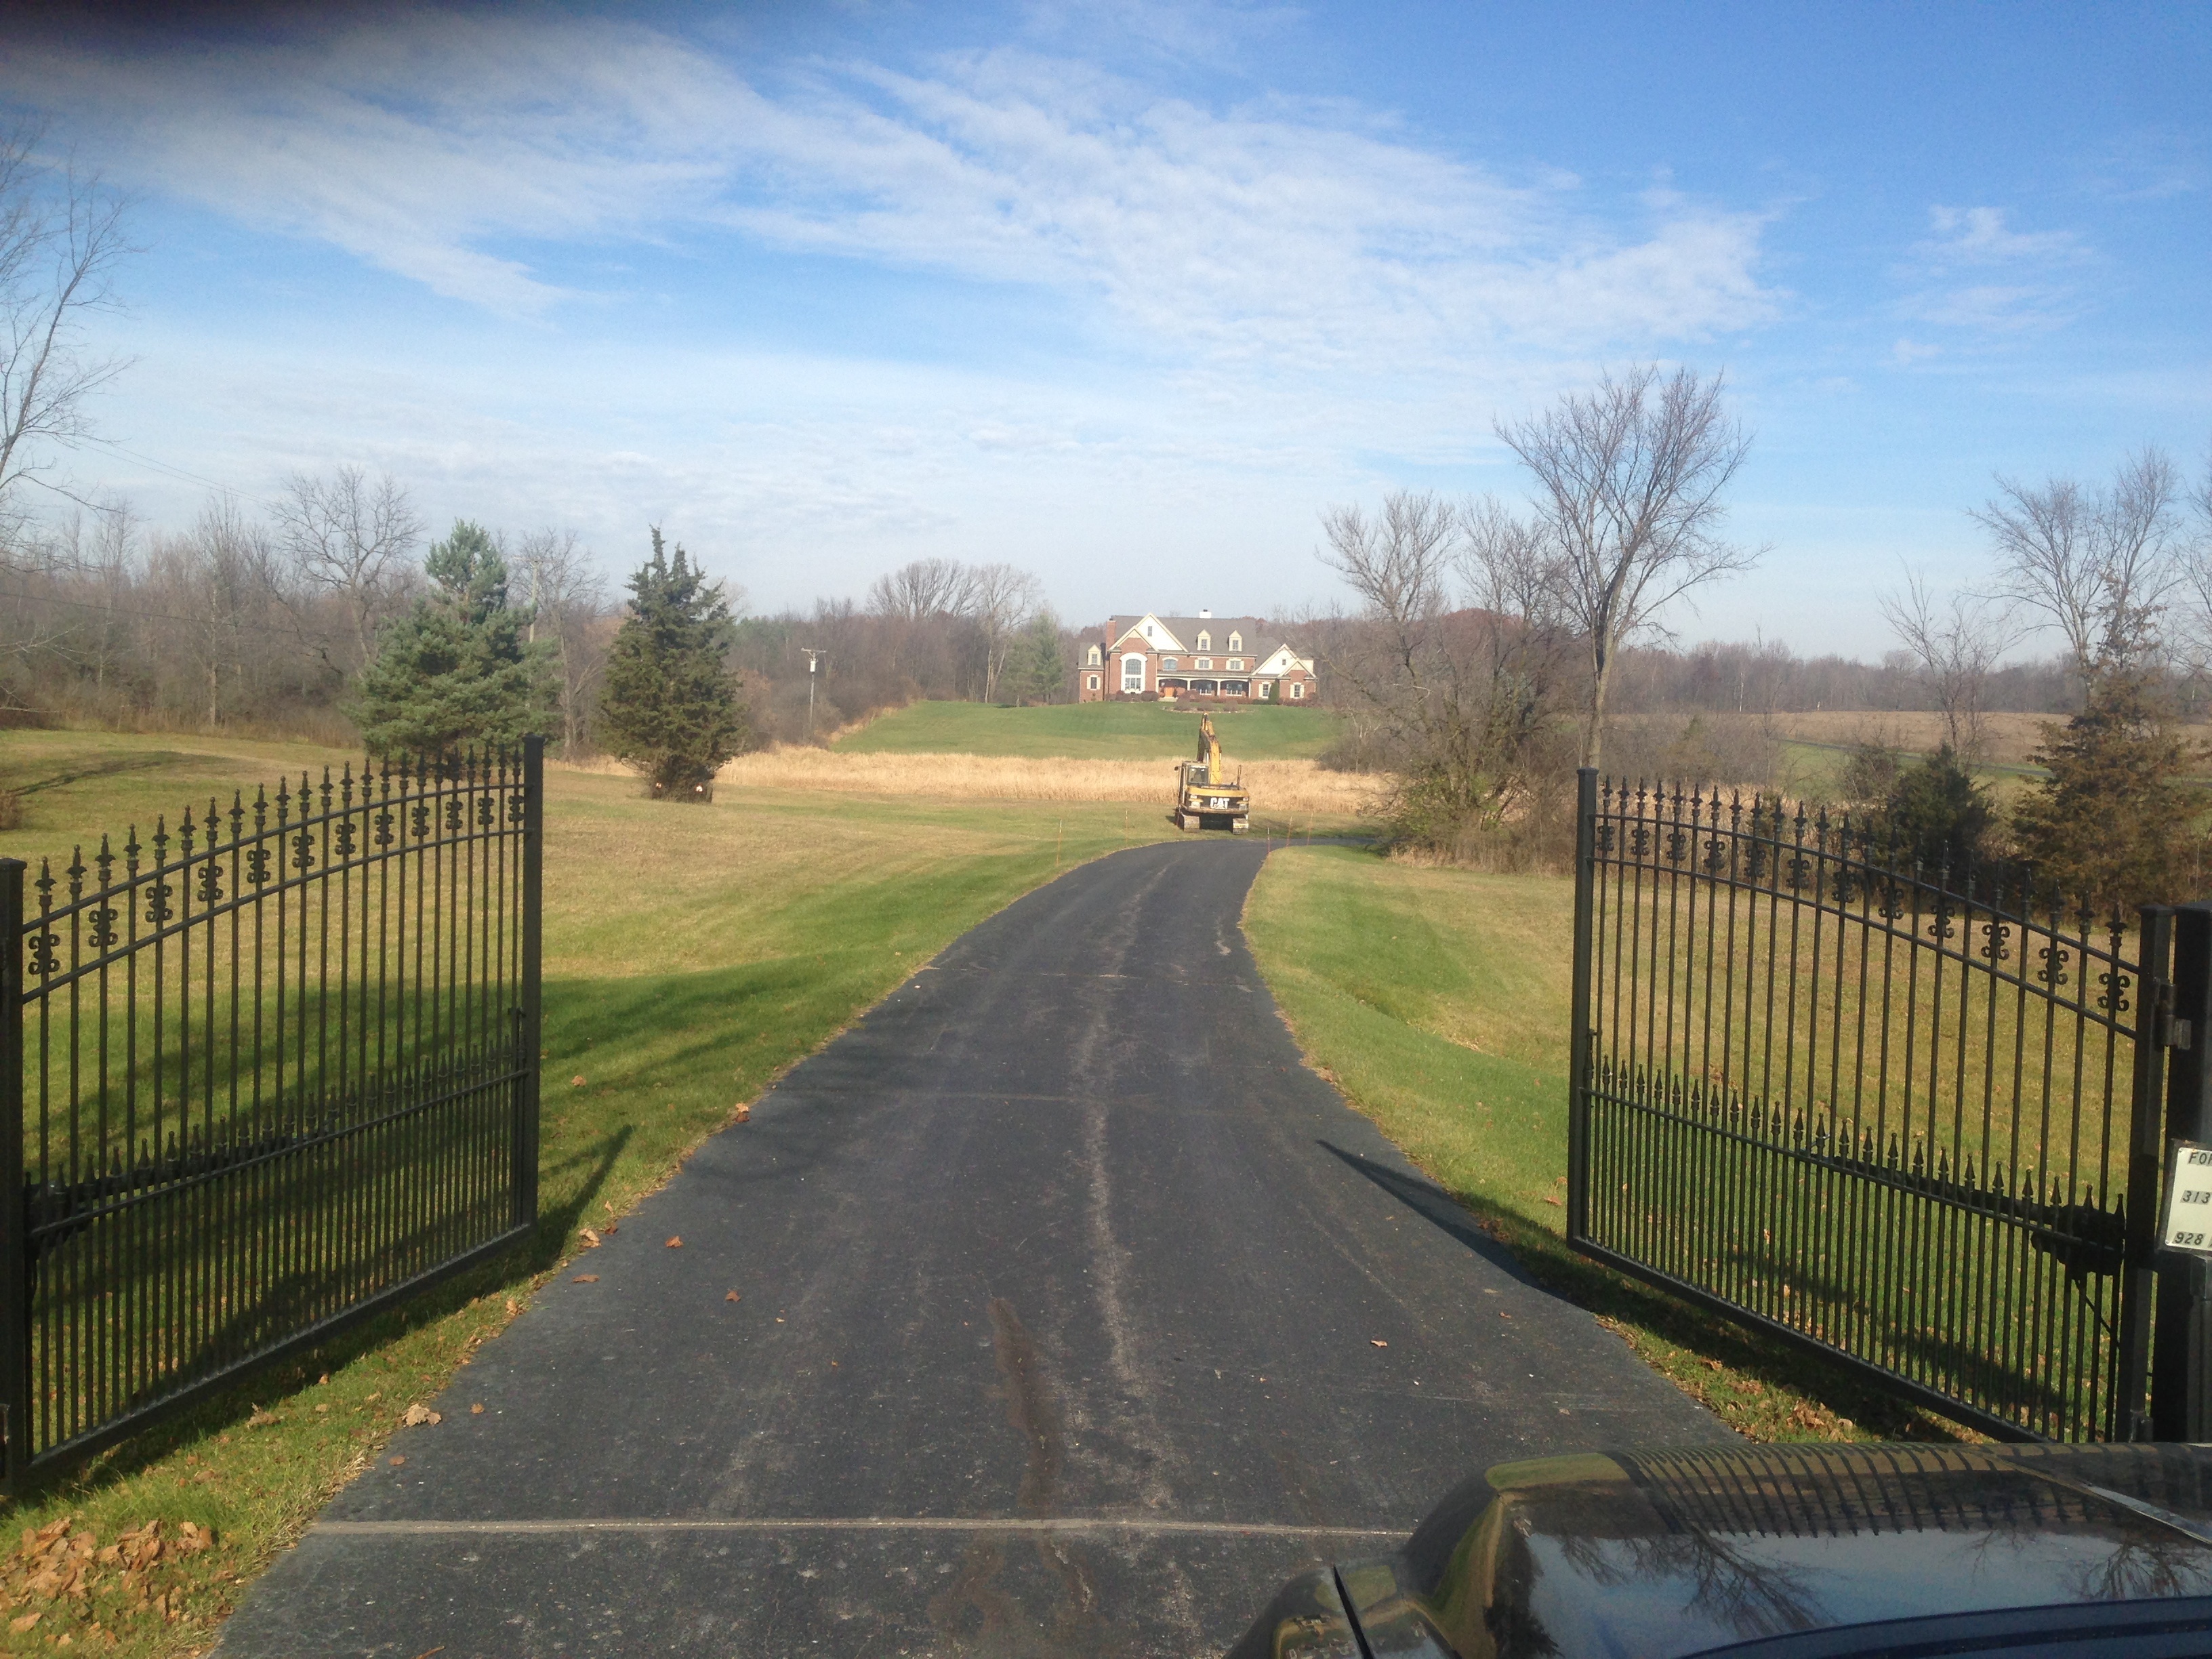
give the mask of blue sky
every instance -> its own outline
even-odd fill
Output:
[[[187,521],[210,479],[264,497],[287,471],[349,461],[393,471],[434,519],[573,526],[619,572],[658,521],[765,608],[860,591],[878,571],[927,554],[1014,561],[1036,571],[1071,622],[1116,611],[1283,609],[1341,597],[1313,556],[1318,509],[1404,486],[1518,494],[1522,481],[1491,429],[1631,359],[1725,368],[1756,445],[1735,496],[1734,533],[1772,548],[1761,568],[1671,620],[1685,637],[1778,637],[1804,651],[1884,649],[1873,592],[1908,564],[1950,586],[1977,580],[1983,554],[1969,519],[1994,473],[2101,475],[2131,446],[2159,442],[2196,472],[2212,442],[2212,5],[1157,5],[848,4],[236,10],[189,31],[55,23],[0,46],[0,99],[51,118],[50,140],[135,193],[141,243],[102,340],[135,362],[96,412],[112,447],[72,456],[76,480],[125,495],[156,523]]]

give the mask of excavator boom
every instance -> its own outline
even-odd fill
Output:
[[[1181,784],[1176,817],[1181,829],[1227,829],[1240,834],[1249,829],[1249,793],[1238,783],[1231,782],[1210,714],[1201,714],[1196,759],[1180,765]]]

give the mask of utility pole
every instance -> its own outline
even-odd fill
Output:
[[[809,695],[806,733],[807,739],[811,744],[814,727],[815,691],[819,659],[827,653],[821,647],[799,647],[809,656]]]

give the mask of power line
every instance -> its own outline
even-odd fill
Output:
[[[273,512],[281,510],[277,505],[262,497],[136,452],[112,441],[82,434],[69,441],[70,447],[89,445],[118,455],[182,481],[193,483],[227,495],[234,495]]]

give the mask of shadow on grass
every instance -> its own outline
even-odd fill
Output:
[[[238,1424],[322,1372],[334,1370],[492,1294],[512,1291],[558,1264],[571,1234],[603,1186],[635,1131],[625,1124],[599,1140],[540,1169],[541,1186],[559,1185],[562,1176],[581,1170],[581,1181],[568,1200],[554,1207],[543,1207],[532,1233],[498,1255],[339,1333],[313,1347],[246,1369],[228,1387],[149,1426],[82,1466],[53,1473],[27,1486],[14,1502],[31,1505],[65,1492],[87,1496],[126,1481],[174,1453]]]
[[[1698,1373],[1725,1374],[1739,1393],[1743,1378],[1755,1383],[1754,1400],[1769,1387],[1790,1391],[1882,1438],[1940,1441],[1978,1438],[1940,1416],[1888,1395],[1867,1379],[1698,1309],[1577,1254],[1559,1236],[1500,1206],[1402,1174],[1322,1140],[1320,1146],[1452,1238],[1521,1279],[1621,1328],[1644,1358],[1680,1385],[1699,1380]],[[1705,1386],[1686,1389],[1711,1407]]]

